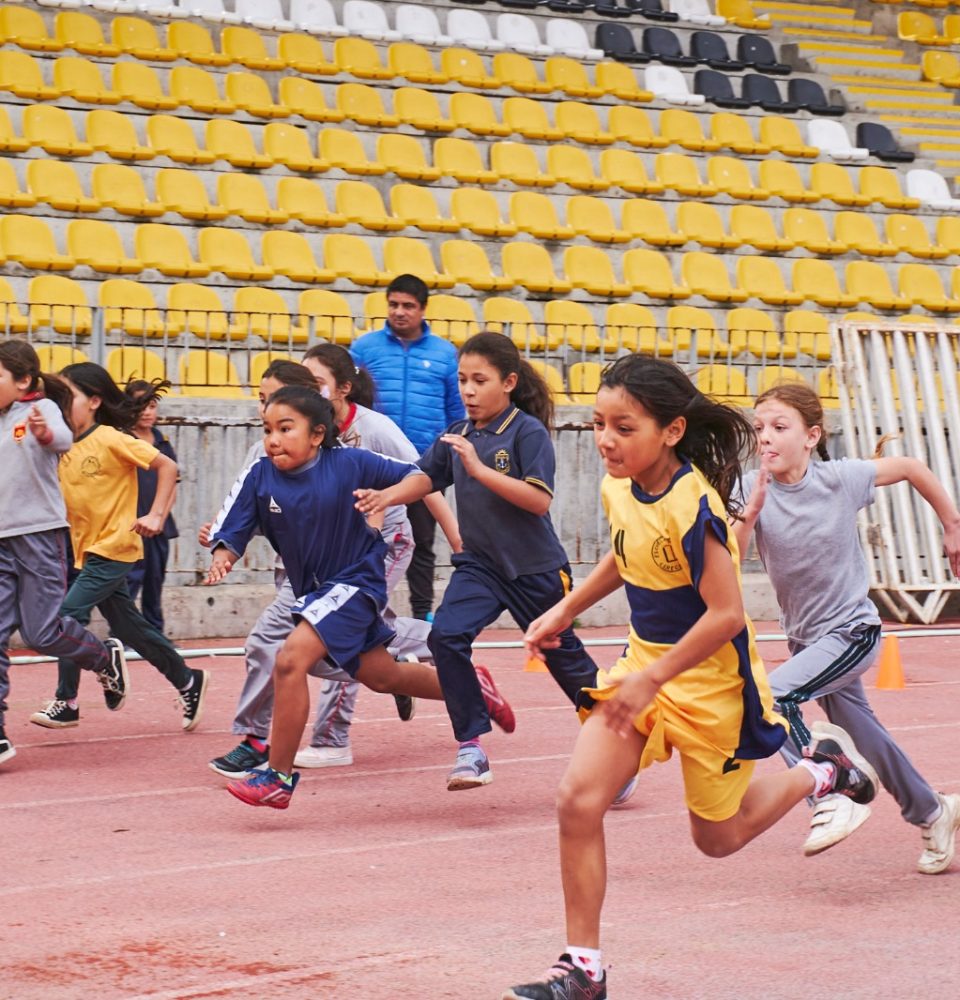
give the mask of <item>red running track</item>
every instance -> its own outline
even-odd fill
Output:
[[[543,972],[564,945],[553,799],[578,723],[547,675],[523,673],[521,652],[509,650],[483,656],[518,710],[518,731],[487,740],[496,780],[487,788],[450,795],[443,784],[454,750],[442,707],[422,704],[411,724],[398,722],[391,699],[363,692],[353,736],[354,767],[307,772],[288,812],[250,809],[230,797],[205,762],[234,745],[228,728],[243,666],[236,657],[203,661],[214,674],[205,722],[195,734],[181,734],[171,688],[145,664],[133,665],[133,692],[122,713],[107,713],[95,684],[85,677],[80,728],[46,732],[25,721],[53,688],[52,665],[15,667],[8,731],[20,754],[0,770],[0,823],[3,863],[0,869],[0,999],[5,1000],[179,1000],[189,998],[495,999],[505,987]],[[757,1000],[799,994],[842,1000],[960,995],[960,860],[943,876],[916,874],[921,839],[884,794],[870,821],[848,841],[814,860],[801,857],[807,817],[802,807],[736,857],[718,861],[699,856],[688,838],[678,765],[673,761],[645,772],[633,801],[606,821],[611,881],[605,909],[604,942],[614,1000]],[[876,710],[936,787],[960,792],[958,639],[927,638],[901,641],[909,687],[901,692],[871,692]],[[761,650],[771,665],[786,655],[781,643],[765,643]],[[599,661],[609,664],[617,650],[600,648]]]

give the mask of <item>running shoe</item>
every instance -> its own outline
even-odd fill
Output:
[[[408,722],[415,716],[416,710],[416,698],[406,695],[394,695],[395,702],[398,715],[401,721]]]
[[[249,805],[284,809],[288,808],[290,800],[300,777],[299,772],[293,772],[290,782],[284,782],[280,777],[279,773],[268,766],[262,770],[256,771],[244,780],[231,781],[226,787],[228,791],[237,798]]]
[[[208,766],[215,772],[225,777],[236,779],[242,779],[248,777],[255,771],[260,769],[267,763],[269,756],[269,749],[257,751],[246,739],[226,754],[210,761]]]
[[[97,674],[98,680],[103,688],[105,701],[107,708],[112,711],[117,711],[122,707],[127,696],[129,685],[129,679],[126,661],[126,656],[123,644],[120,640],[111,637],[103,641],[109,653],[109,664],[105,670]]]
[[[182,709],[182,729],[188,732],[194,730],[200,723],[205,695],[209,679],[209,672],[201,669],[191,669],[193,681],[191,686],[188,690],[178,692],[178,703]]]
[[[803,846],[804,856],[814,856],[841,842],[858,829],[872,814],[869,806],[859,804],[842,795],[830,794],[817,801],[812,814],[809,834]]]
[[[871,764],[860,754],[848,733],[840,727],[823,721],[817,721],[812,725],[810,745],[804,749],[804,755],[817,763],[832,763],[836,770],[833,787],[825,791],[820,798],[831,793],[841,794],[860,804],[868,804],[876,795],[879,785],[879,779]]]
[[[477,745],[460,746],[455,765],[447,777],[447,789],[451,791],[469,789],[488,784],[492,781],[492,773],[487,755],[481,747]]]
[[[32,714],[29,721],[42,727],[54,729],[74,727],[79,726],[79,709],[70,707],[65,700],[53,700],[43,709]]]
[[[9,739],[6,736],[3,726],[0,726],[0,765],[16,756],[16,750]]]
[[[569,954],[564,952],[540,981],[512,987],[502,994],[501,1000],[607,1000],[607,984],[606,975],[599,981],[592,981],[585,971],[574,965]]]
[[[921,828],[924,845],[924,850],[918,862],[918,872],[926,874],[939,874],[949,867],[954,857],[957,831],[960,827],[960,795],[954,794],[948,795],[938,794],[942,809],[940,817],[932,824]]]
[[[612,803],[613,808],[625,805],[630,799],[636,791],[639,783],[639,775],[634,775],[619,790]]]
[[[302,749],[295,755],[294,766],[306,768],[318,768],[344,766],[349,766],[353,764],[352,748],[348,745],[343,747],[327,746],[309,746]]]
[[[483,695],[490,718],[506,733],[514,732],[516,725],[515,715],[510,705],[499,691],[487,667],[480,665],[475,665],[475,670]]]

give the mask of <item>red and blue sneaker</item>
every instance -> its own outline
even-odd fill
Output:
[[[488,668],[482,665],[475,665],[475,670],[477,677],[490,718],[506,733],[514,732],[516,725],[515,715],[510,705],[499,691]]]
[[[565,952],[545,974],[542,980],[513,987],[502,994],[501,1000],[607,1000],[606,974],[598,981],[592,980],[585,971],[574,965],[570,955]]]
[[[233,781],[227,784],[227,790],[237,798],[249,805],[284,809],[288,808],[291,797],[300,777],[300,772],[293,772],[289,780],[284,780],[278,772],[268,766],[261,771],[256,771],[244,780]]]

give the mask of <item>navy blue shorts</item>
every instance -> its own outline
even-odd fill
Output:
[[[374,599],[354,586],[342,583],[332,583],[299,599],[292,609],[294,621],[303,621],[312,626],[327,648],[329,661],[352,677],[356,677],[360,655],[379,646],[386,646],[396,635],[384,622]]]

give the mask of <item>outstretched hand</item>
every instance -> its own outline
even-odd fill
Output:
[[[231,570],[235,560],[232,554],[227,550],[223,548],[218,548],[214,553],[212,557],[211,565],[204,580],[204,585],[214,585],[222,581],[228,574]]]
[[[484,468],[484,464],[480,459],[473,444],[460,434],[443,434],[440,440],[449,445],[453,452],[458,455],[468,475],[475,477],[478,471]]]
[[[538,659],[545,662],[544,650],[559,648],[561,641],[559,636],[572,625],[572,620],[562,609],[558,604],[550,609],[530,624],[524,636],[524,644],[528,657]]]
[[[160,534],[163,528],[164,519],[161,515],[149,513],[138,518],[129,529],[142,537],[149,538],[155,537]]]

